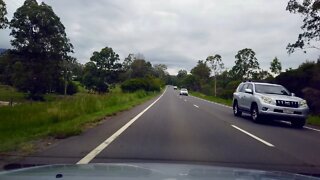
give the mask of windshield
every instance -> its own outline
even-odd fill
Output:
[[[255,92],[259,93],[270,94],[287,95],[289,96],[290,95],[289,91],[282,86],[269,85],[259,84],[255,84]]]

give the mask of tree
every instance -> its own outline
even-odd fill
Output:
[[[159,78],[164,81],[165,81],[166,75],[169,73],[165,70],[167,70],[167,66],[164,64],[155,64],[153,67],[153,69],[155,77]]]
[[[286,10],[290,12],[290,13],[299,14],[303,17],[303,24],[301,27],[302,33],[299,34],[296,42],[292,44],[289,43],[287,47],[288,53],[290,54],[294,52],[296,48],[304,49],[307,48],[314,48],[318,49],[320,48],[313,45],[311,45],[311,40],[319,41],[320,31],[320,18],[319,14],[320,6],[320,1],[318,0],[303,0],[302,2],[297,0],[289,0],[288,4],[287,5]]]
[[[217,79],[217,75],[219,75],[224,68],[224,62],[223,64],[222,59],[220,55],[218,54],[217,54],[213,56],[208,56],[206,60],[210,65],[212,72],[214,76],[215,81],[214,84],[214,90],[215,88],[214,94],[216,97],[217,91],[216,85]]]
[[[125,58],[122,64],[122,68],[123,66],[124,71],[129,71],[130,69],[130,67],[135,58],[134,55],[135,54],[129,54],[128,57]]]
[[[7,27],[8,21],[6,17],[7,13],[6,6],[5,2],[2,0],[0,0],[0,29],[3,29]]]
[[[187,76],[187,71],[182,69],[178,71],[177,77],[178,79],[182,79]]]
[[[280,74],[282,69],[281,63],[276,56],[270,64],[270,68],[271,72],[275,74],[276,75]]]
[[[132,62],[131,67],[132,72],[131,74],[131,78],[141,78],[152,75],[153,73],[153,69],[151,63],[146,61],[143,59],[136,59]]]
[[[43,94],[57,88],[60,83],[62,77],[63,61],[71,59],[69,53],[73,53],[73,47],[66,35],[65,28],[61,22],[59,17],[54,13],[51,7],[44,3],[38,4],[36,0],[26,0],[22,6],[16,10],[10,23],[10,27],[12,30],[10,34],[13,38],[10,43],[14,48],[16,53],[15,54],[21,63],[21,68],[17,69],[24,69],[24,75],[19,81],[21,86],[16,87],[19,89],[29,93],[30,98],[35,99],[41,98],[42,94]]]
[[[192,75],[195,76],[197,83],[194,88],[194,89],[199,90],[201,90],[201,86],[208,82],[210,75],[211,70],[210,69],[205,62],[206,61],[199,60],[197,66],[192,69],[191,72]]]
[[[106,47],[99,52],[95,51],[91,57],[90,62],[85,65],[83,82],[87,89],[97,91],[100,93],[103,93],[108,91],[110,86],[117,82],[118,82],[119,73],[120,73],[122,65],[119,62],[119,55],[114,52],[112,48]]]
[[[82,79],[82,83],[86,88],[86,89],[94,91],[98,89],[97,86],[102,83],[98,81],[102,79],[98,77],[100,76],[99,75],[98,70],[95,63],[90,61],[91,62],[86,63],[84,67],[84,73]]]
[[[259,69],[259,64],[257,58],[255,57],[255,53],[252,49],[246,48],[241,50],[240,50],[235,57],[236,58],[235,65],[232,69],[232,74],[237,77],[239,77],[235,79],[241,79],[246,78],[250,79],[254,76],[252,75],[257,72],[260,68]]]

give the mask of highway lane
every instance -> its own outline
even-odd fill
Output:
[[[117,137],[89,163],[118,162],[164,162],[209,164],[221,166],[249,168],[256,169],[286,171],[313,174],[320,174],[320,159],[318,155],[320,148],[320,132],[307,129],[295,129],[284,123],[274,122],[263,124],[257,124],[250,121],[248,116],[242,118],[234,117],[231,108],[209,102],[190,96],[179,96],[177,91],[173,90],[173,87],[169,86],[161,98]],[[155,99],[128,111],[104,121],[101,125],[88,131],[81,135],[66,139],[42,152],[37,153],[19,162],[23,164],[45,164],[68,163],[76,163],[122,127],[152,103]]]
[[[311,130],[300,130],[289,127],[287,124],[271,123],[267,124],[256,124],[245,118],[237,118],[233,116],[231,108],[211,103],[192,97],[179,96],[178,92],[169,87],[167,91],[162,98],[109,146],[94,158],[92,162],[107,162],[120,159],[123,161],[158,161],[207,163],[217,165],[261,169],[288,171],[296,172],[313,173],[320,172],[320,163],[317,154],[320,150],[319,133]],[[242,129],[273,145],[269,146],[235,128],[236,127]]]

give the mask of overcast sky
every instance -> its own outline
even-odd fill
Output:
[[[291,55],[287,55],[286,48],[287,44],[296,40],[302,24],[301,17],[285,11],[287,0],[179,0],[94,0],[44,0],[55,12],[61,19],[66,28],[66,33],[74,46],[75,56],[79,62],[84,63],[88,61],[93,51],[98,51],[105,46],[112,47],[122,60],[130,53],[142,53],[147,60],[154,64],[162,63],[167,65],[169,73],[174,74],[180,69],[185,69],[189,71],[194,67],[199,59],[204,59],[209,55],[220,54],[226,67],[230,68],[234,65],[235,55],[242,48],[252,48],[255,52],[261,67],[265,69],[269,68],[270,61],[276,56],[281,60],[284,69],[291,67],[295,68],[304,61],[317,59],[319,51],[311,50],[306,54],[298,51]],[[24,0],[4,0],[7,6],[9,20],[17,8],[23,4]],[[0,48],[10,48],[9,30],[0,30]]]

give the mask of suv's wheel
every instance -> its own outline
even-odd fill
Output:
[[[296,128],[302,128],[306,123],[306,119],[296,119],[291,121],[291,125]]]
[[[235,101],[233,105],[233,112],[235,116],[241,116],[242,113],[239,109],[237,101]]]
[[[262,118],[260,114],[259,115],[258,106],[255,104],[253,104],[251,108],[251,117],[254,122],[261,122]]]

